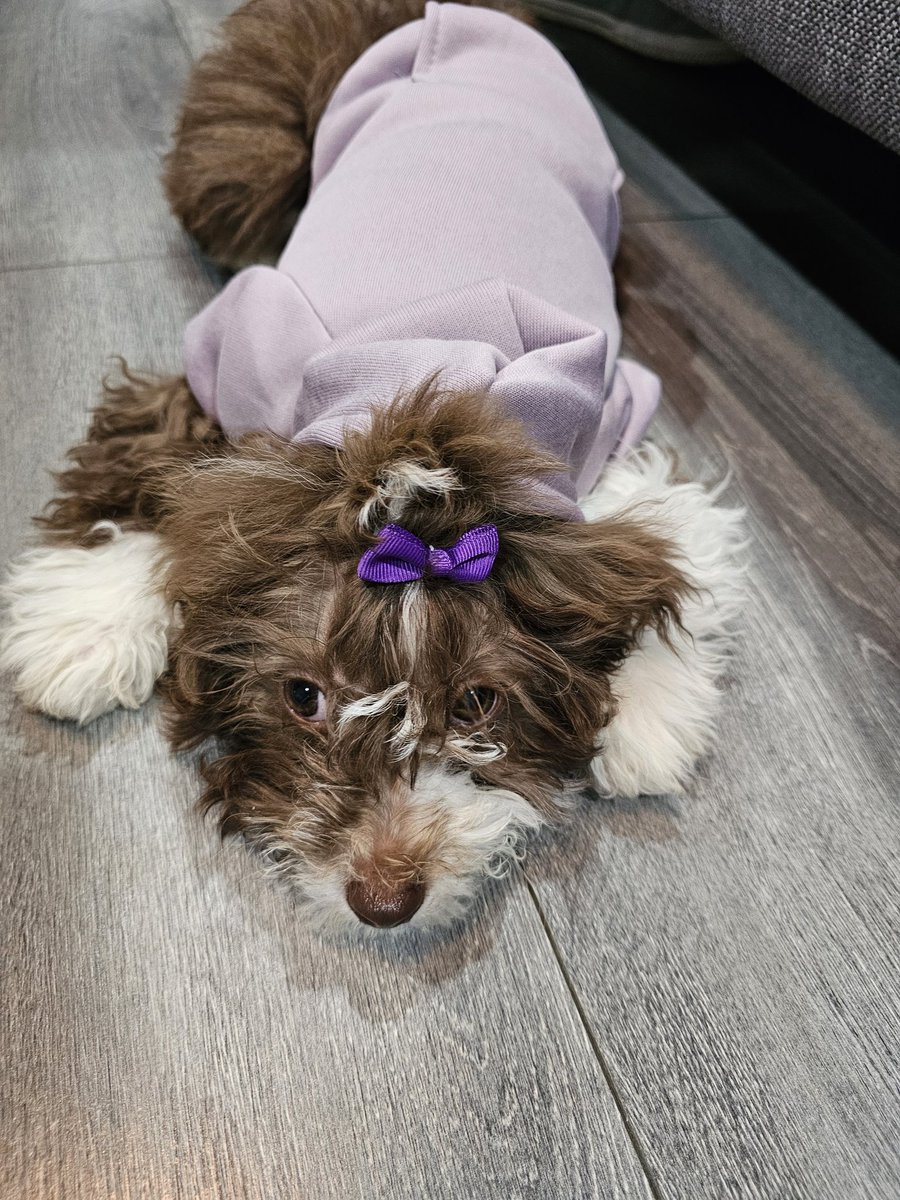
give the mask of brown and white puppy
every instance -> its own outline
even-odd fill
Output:
[[[218,811],[223,833],[240,833],[298,888],[315,920],[340,925],[440,924],[458,914],[484,874],[503,873],[529,832],[568,813],[588,785],[623,795],[679,789],[708,744],[720,673],[739,596],[740,517],[697,484],[671,482],[668,459],[653,447],[608,468],[580,523],[534,514],[524,483],[559,467],[486,395],[443,391],[433,380],[374,413],[370,429],[348,434],[342,447],[295,443],[259,432],[231,442],[196,403],[185,380],[140,377],[123,368],[59,479],[59,494],[41,519],[46,544],[27,552],[11,569],[3,656],[24,702],[54,717],[86,722],[117,706],[138,707],[161,679],[175,749],[214,743],[219,753],[204,765],[204,806]],[[196,238],[222,261],[234,263],[277,252],[302,202],[311,133],[336,80],[368,43],[422,11],[417,2],[369,5],[258,0],[231,18],[225,42],[196,67],[166,177],[173,208]],[[370,586],[356,574],[360,556],[390,521],[401,521],[428,544],[443,545],[484,522],[497,526],[500,548],[491,576],[473,588],[430,577],[400,586]]]

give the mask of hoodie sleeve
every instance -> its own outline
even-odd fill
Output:
[[[267,430],[285,437],[293,437],[305,360],[329,344],[330,336],[302,291],[290,277],[270,267],[254,266],[235,275],[219,295],[187,325],[184,342],[184,365],[188,382],[201,407],[218,421],[228,436],[236,436],[252,430]]]

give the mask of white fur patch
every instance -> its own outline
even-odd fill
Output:
[[[341,734],[352,721],[374,715],[382,714],[394,705],[401,697],[405,698],[409,689],[409,683],[404,680],[380,692],[364,696],[350,702],[343,706],[337,720],[337,733]]]
[[[417,928],[440,927],[462,915],[486,876],[503,877],[513,863],[523,859],[526,838],[544,824],[542,816],[522,797],[510,791],[476,785],[467,773],[452,772],[436,760],[421,767],[414,790],[405,797],[396,817],[407,830],[421,830],[435,823],[441,830],[440,863],[433,865],[428,874],[426,899],[410,923]],[[333,931],[352,931],[363,936],[378,936],[382,931],[362,925],[346,902],[345,887],[350,877],[349,862],[338,861],[328,870],[306,864],[301,815],[295,839],[284,838],[268,845],[268,857],[273,873],[295,888],[305,901],[307,916],[316,927]]]
[[[86,723],[115,707],[137,708],[147,700],[166,665],[169,638],[175,617],[161,590],[163,557],[159,538],[153,533],[121,531],[111,523],[103,522],[113,532],[110,540],[95,547],[40,547],[27,551],[11,565],[2,593],[7,609],[0,645],[0,666],[16,673],[15,690],[27,705],[54,717]]]
[[[422,585],[418,580],[404,585],[401,606],[398,636],[398,648],[404,655],[409,673],[411,674],[418,657],[419,648],[424,632],[424,610],[422,604]]]
[[[422,493],[433,496],[445,495],[461,486],[454,471],[449,468],[429,468],[413,461],[400,461],[386,466],[381,470],[375,492],[362,506],[358,520],[360,528],[369,529],[376,518],[376,510],[380,510],[389,522],[399,521],[409,503]]]
[[[420,694],[404,680],[381,692],[361,697],[343,706],[337,719],[337,731],[339,736],[352,721],[383,713],[401,700],[404,706],[404,714],[389,740],[395,760],[401,761],[410,757],[416,749],[426,721]]]
[[[509,790],[476,784],[467,773],[451,772],[437,761],[420,772],[411,800],[417,807],[441,813],[445,821],[445,851],[448,870],[438,872],[430,881],[425,902],[414,920],[417,925],[439,926],[460,916],[476,893],[485,876],[499,878],[507,874],[512,864],[524,858],[526,838],[544,824],[544,819],[523,797]]]
[[[412,756],[418,746],[420,738],[426,723],[426,716],[420,694],[416,689],[408,688],[403,718],[389,740],[396,761],[402,761]]]
[[[672,648],[662,643],[654,631],[647,631],[612,680],[619,711],[604,733],[602,753],[593,763],[598,784],[610,793],[625,796],[680,791],[711,741],[719,695],[718,680],[725,667],[742,598],[744,569],[741,559],[747,544],[743,524],[743,510],[717,506],[727,481],[709,490],[699,483],[672,483],[670,460],[661,449],[649,443],[627,459],[608,466],[597,491],[580,504],[588,520],[597,520],[628,510],[643,515],[679,548],[678,565],[699,590],[684,603],[683,619],[688,635],[674,633]]]
[[[504,757],[507,752],[507,748],[503,743],[490,741],[485,734],[479,731],[464,735],[456,731],[451,731],[447,738],[447,744],[453,756],[473,766],[496,761]]]

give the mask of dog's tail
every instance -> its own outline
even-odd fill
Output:
[[[172,210],[205,252],[222,264],[235,267],[279,254],[305,201],[308,188],[311,146],[317,123],[337,83],[355,60],[374,42],[397,27],[422,16],[426,0],[250,0],[225,20],[218,44],[196,63],[189,79],[173,147],[165,162],[164,185]],[[515,6],[490,0],[473,1],[515,12]]]

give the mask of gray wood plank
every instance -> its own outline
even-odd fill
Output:
[[[754,543],[744,639],[734,662],[718,743],[689,795],[593,805],[566,843],[548,847],[530,866],[535,892],[662,1196],[894,1198],[900,1190],[900,1108],[897,1051],[900,1035],[900,822],[898,818],[898,610],[889,523],[881,489],[897,462],[897,443],[878,412],[900,376],[896,365],[729,220],[634,227],[628,234],[634,266],[627,318],[631,349],[661,369],[669,394],[657,434],[676,447],[687,470],[714,478],[730,464],[735,472],[733,500],[747,504]],[[833,476],[840,459],[848,465],[843,480]]]
[[[184,324],[214,292],[214,287],[191,258],[178,255],[168,259],[0,273],[0,393],[3,397],[4,435],[0,440],[0,474],[7,481],[0,510],[0,558],[3,562],[29,535],[29,520],[53,494],[47,472],[62,465],[63,453],[86,433],[88,410],[98,402],[102,375],[116,366],[111,356],[122,354],[134,368],[178,372]]]
[[[708,221],[654,238],[651,230],[632,257],[636,276],[633,329],[635,343],[665,374],[695,417],[699,408],[717,407],[715,384],[721,379],[748,405],[770,435],[865,537],[877,538],[880,528],[889,544],[900,523],[900,365],[761,242],[733,221]],[[697,378],[704,368],[716,373],[712,379]],[[757,453],[752,440],[747,452]]]
[[[213,829],[194,814],[194,763],[172,758],[161,740],[156,711],[113,715],[84,730],[26,713],[0,692],[0,873],[5,882],[0,897],[0,1061],[0,1198],[99,1200],[104,1197],[214,1197],[249,1200],[502,1196],[529,1198],[648,1197],[646,1181],[526,889],[516,885],[493,892],[468,929],[435,942],[394,939],[381,947],[324,942],[305,930],[300,912],[238,845],[220,847]],[[182,321],[210,289],[187,259],[0,274],[3,390],[8,418],[0,465],[5,483],[0,553],[13,551],[26,537],[26,518],[50,492],[42,469],[77,435],[104,353],[121,349],[137,363],[175,364]]]
[[[623,224],[672,219],[690,219],[728,215],[721,204],[695,183],[602,98],[591,92],[591,99],[606,130],[626,177],[621,196]]]
[[[630,350],[659,371],[665,383],[668,406],[681,420],[685,450],[715,446],[743,476],[757,503],[764,504],[770,524],[789,537],[791,555],[801,557],[838,604],[845,605],[850,629],[861,628],[897,658],[896,591],[894,585],[900,524],[900,365],[735,221],[725,220],[634,230],[624,246],[626,286],[624,304]]]
[[[162,0],[44,0],[40,3],[11,3],[0,7],[0,110],[3,114],[3,168],[0,172],[0,267],[14,267],[161,254],[186,248],[183,236],[170,219],[158,182],[159,162],[173,124],[178,95],[190,61]]]
[[[166,5],[185,44],[195,58],[207,49],[215,38],[216,33],[224,18],[240,5],[241,0],[164,0]]]

